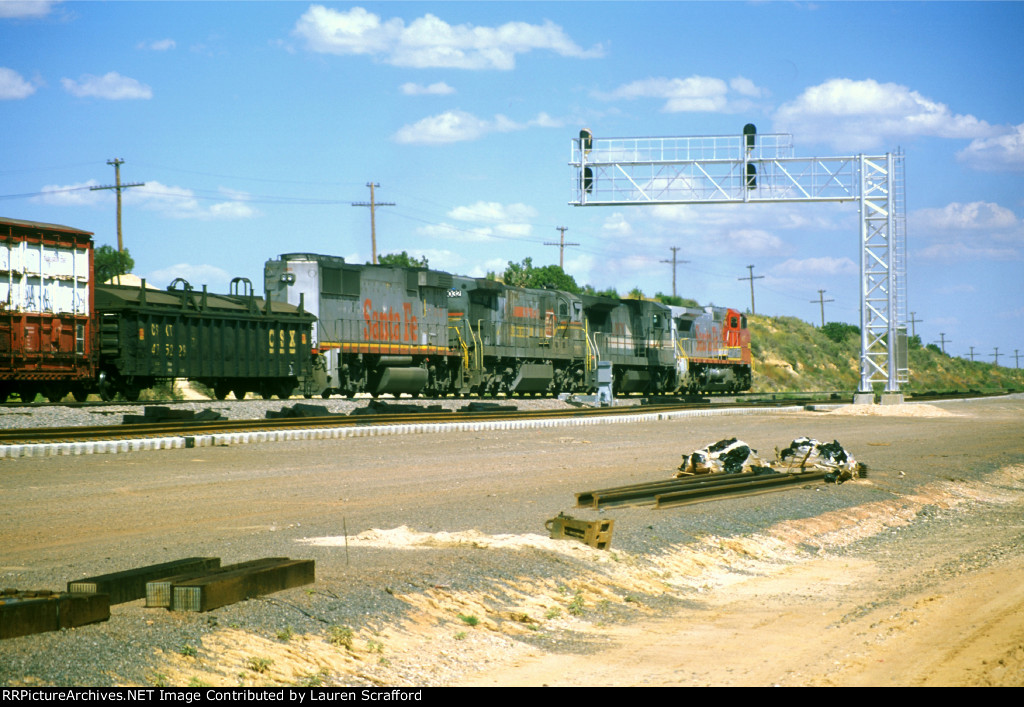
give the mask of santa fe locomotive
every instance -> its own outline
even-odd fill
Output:
[[[313,371],[301,384],[304,395],[358,394],[465,395],[545,395],[593,390],[598,361],[612,362],[614,393],[733,392],[749,389],[751,382],[750,338],[745,315],[733,309],[670,307],[655,301],[582,295],[556,290],[509,287],[494,280],[457,276],[431,269],[349,264],[339,257],[293,252],[265,263],[264,286],[268,299],[304,306],[318,318],[312,335]]]
[[[248,392],[287,397],[309,373],[313,317],[298,306],[256,298],[248,281],[237,277],[228,296],[195,291],[183,281],[176,281],[166,292],[141,286],[97,285],[94,280],[92,233],[64,226],[0,218],[0,403],[14,393],[26,402],[40,394],[54,402],[70,394],[80,401],[93,392],[108,400],[119,394],[130,401],[138,398],[141,390],[165,379],[186,378],[207,384],[221,399],[231,392],[241,398]]]

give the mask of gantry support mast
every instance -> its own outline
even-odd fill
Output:
[[[861,332],[860,392],[872,392],[874,382],[884,382],[886,392],[898,392],[900,383],[909,380],[906,356],[906,314],[905,189],[902,153],[806,158],[794,156],[791,134],[756,135],[753,125],[747,125],[742,135],[641,138],[594,138],[587,129],[572,141],[571,164],[575,169],[572,205],[582,206],[648,204],[706,204],[788,202],[857,202],[860,216]]]

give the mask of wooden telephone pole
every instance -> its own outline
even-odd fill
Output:
[[[351,206],[362,206],[370,208],[371,220],[371,235],[372,257],[372,264],[378,264],[375,228],[375,209],[379,206],[394,206],[394,202],[375,202],[375,188],[379,188],[379,184],[371,182],[366,184],[370,189],[370,202],[353,202]]]
[[[91,187],[90,191],[112,189],[116,190],[117,231],[118,251],[119,253],[123,252],[122,223],[122,202],[121,193],[123,189],[144,186],[146,183],[141,183],[121,184],[120,177],[120,165],[124,163],[124,159],[115,158],[107,161],[107,164],[115,167],[115,184],[103,186]]]
[[[560,248],[559,267],[564,270],[564,251],[567,246],[579,246],[579,243],[566,243],[564,234],[568,227],[556,227],[560,232],[560,242],[556,243],[552,242],[546,242],[545,245],[550,246],[557,246]]]

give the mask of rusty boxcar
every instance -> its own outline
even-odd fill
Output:
[[[72,392],[77,400],[84,400],[96,373],[97,357],[93,347],[93,242],[91,232],[55,224],[0,218],[0,403],[13,393],[30,402],[39,392],[54,402]]]

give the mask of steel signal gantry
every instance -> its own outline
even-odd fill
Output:
[[[648,204],[701,204],[795,202],[858,202],[860,216],[861,336],[860,392],[871,392],[873,383],[884,382],[886,392],[898,392],[900,383],[909,380],[906,353],[906,256],[905,193],[903,153],[809,158],[794,156],[792,135],[784,134],[757,135],[754,126],[747,124],[742,135],[628,138],[595,138],[589,130],[582,130],[578,139],[572,140],[570,165],[575,168],[572,205],[581,206]]]

